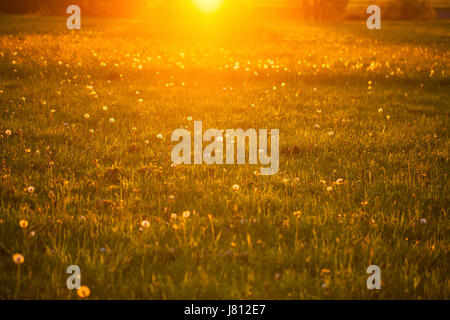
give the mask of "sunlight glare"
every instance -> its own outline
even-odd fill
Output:
[[[224,1],[225,0],[192,0],[193,4],[201,11],[205,13],[211,13],[217,11],[221,6]]]

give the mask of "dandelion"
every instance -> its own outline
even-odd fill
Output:
[[[89,288],[86,286],[82,285],[77,291],[78,296],[82,298],[85,298],[89,296],[91,292]]]
[[[94,130],[93,129],[89,129],[89,133],[93,134],[94,132]]]
[[[25,151],[26,153],[30,153],[31,151],[31,149],[30,148],[26,148]]]
[[[172,213],[171,215],[171,219],[176,219],[177,217],[176,213]]]
[[[330,192],[334,189],[330,186],[328,186],[327,189],[328,192]]]
[[[384,112],[383,111],[383,108],[379,108],[378,111],[380,113]]]
[[[20,220],[19,222],[19,226],[24,229],[28,227],[28,221],[26,220]]]
[[[297,211],[293,212],[293,215],[298,218],[301,216],[301,211]]]
[[[336,180],[336,184],[339,185],[343,184],[344,180],[343,178],[339,178]]]
[[[85,119],[89,119],[90,117],[91,116],[87,113],[84,114]]]
[[[420,219],[420,221],[421,224],[426,224],[427,222],[428,221],[424,218]]]
[[[389,115],[387,115],[386,118],[388,120],[392,117]]]
[[[161,134],[157,134],[157,138],[161,140],[162,138],[163,140],[163,135]]]
[[[11,130],[7,129],[5,132],[6,135],[9,136],[12,134]]]
[[[179,228],[177,224],[173,224],[172,227],[174,230],[178,230],[178,228]]]
[[[334,134],[334,132],[333,131],[329,131],[328,134],[329,136],[333,136]]]
[[[234,191],[238,191],[240,188],[241,187],[237,184],[234,184],[232,187],[232,188]]]
[[[366,200],[365,200],[361,202],[362,207],[363,206],[367,206],[368,205],[368,201]]]
[[[148,220],[142,220],[144,221],[140,221],[142,222],[140,223],[143,228],[149,228],[150,226],[150,224]]]
[[[19,265],[19,264],[23,264],[24,262],[24,256],[22,254],[18,253],[14,254],[12,258],[14,262],[15,263]]]
[[[31,195],[35,190],[35,188],[33,186],[29,186],[27,189],[27,190]]]
[[[103,111],[107,111],[108,109],[108,107],[106,106],[104,106],[102,107]]]
[[[57,111],[55,109],[51,109],[50,111],[51,113],[55,113]]]
[[[191,212],[189,211],[184,211],[182,215],[183,215],[184,218],[188,218],[190,216]]]
[[[114,123],[115,121],[115,119],[114,118],[110,118],[109,121],[110,123]]]

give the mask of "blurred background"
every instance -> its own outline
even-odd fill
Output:
[[[219,14],[223,17],[239,17],[286,18],[308,20],[330,20],[343,19],[354,20],[367,17],[365,10],[369,4],[376,4],[381,7],[383,19],[415,19],[450,18],[450,0],[444,0],[306,0],[127,0],[98,0],[94,1],[84,0],[0,0],[0,13],[15,14],[66,15],[66,8],[73,3],[80,6],[83,15],[91,16],[110,17],[145,18],[181,18],[185,16],[212,14]]]

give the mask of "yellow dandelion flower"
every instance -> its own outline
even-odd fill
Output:
[[[23,264],[24,262],[24,256],[21,254],[19,253],[15,253],[17,254],[14,254],[12,258],[13,258],[14,263],[19,264]]]
[[[87,286],[82,285],[77,291],[78,296],[82,298],[86,298],[86,297],[90,296],[91,291],[90,290]]]
[[[186,218],[188,218],[190,216],[191,212],[189,211],[184,211],[183,213],[183,217]]]
[[[140,221],[142,222],[140,223],[142,227],[147,228],[151,227],[150,226],[150,224],[148,220],[142,220],[144,221]]]
[[[238,191],[240,188],[241,187],[237,184],[234,184],[232,187],[232,188],[234,191]]]
[[[26,220],[20,220],[19,222],[19,226],[24,229],[28,227],[28,221]]]

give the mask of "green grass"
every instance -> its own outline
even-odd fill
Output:
[[[1,16],[0,21],[0,235],[0,299],[76,299],[76,290],[66,289],[67,266],[80,265],[82,283],[91,289],[90,299],[306,299],[420,299],[449,298],[449,100],[449,21],[384,22],[382,30],[369,31],[363,22],[304,24],[289,22],[257,23],[232,27],[208,26],[208,34],[198,26],[165,28],[162,24],[130,20],[83,19],[81,31],[66,31],[64,18]],[[276,128],[280,130],[280,171],[274,176],[255,176],[260,166],[204,165],[171,167],[171,132],[182,125],[193,131],[193,123],[187,119],[202,120],[204,128]],[[366,289],[366,268],[373,263],[381,267],[382,290]],[[11,257],[21,252],[26,262],[16,266]],[[140,231],[140,221],[149,220],[150,227]],[[18,224],[23,218],[30,224],[23,230]],[[189,218],[181,217],[184,210],[192,211]],[[31,194],[26,190],[30,185],[36,188]]]

